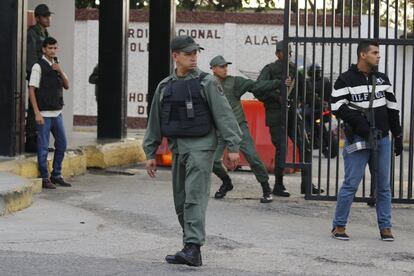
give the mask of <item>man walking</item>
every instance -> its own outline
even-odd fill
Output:
[[[389,130],[394,137],[396,156],[400,155],[403,149],[402,136],[402,129],[400,123],[396,100],[391,84],[387,75],[376,71],[380,58],[379,44],[375,41],[367,40],[359,43],[357,49],[358,63],[350,67],[347,72],[341,74],[335,83],[332,93],[331,103],[332,110],[336,116],[343,120],[349,130],[346,134],[345,148],[343,153],[345,170],[344,180],[338,195],[335,215],[333,221],[332,237],[342,240],[350,240],[345,230],[350,210],[354,197],[365,171],[366,165],[370,162],[377,162],[377,166],[372,167],[375,171],[375,180],[377,209],[377,216],[381,239],[385,241],[394,241],[391,229],[391,207],[390,170],[390,145]],[[367,144],[368,139],[374,140],[377,146],[377,160],[369,160],[373,153]],[[373,108],[374,116],[368,120],[365,110]],[[375,127],[376,137],[370,137],[374,132],[369,129]]]
[[[285,159],[280,150],[283,145],[283,131],[281,119],[282,113],[282,107],[280,90],[276,91],[271,91],[258,99],[264,102],[266,118],[266,124],[269,128],[272,142],[276,149],[275,160],[275,167],[274,171],[275,177],[275,183],[273,191],[274,195],[285,197],[289,197],[290,193],[286,189],[283,182],[284,170],[283,164]],[[257,80],[277,80],[282,81],[283,77],[283,63],[284,59],[283,48],[283,41],[279,41],[276,46],[276,55],[278,59],[276,61],[266,65],[261,71]],[[299,148],[300,158],[309,161],[312,157],[312,148],[308,140],[301,131],[298,130],[296,140],[295,137],[295,130],[297,126],[293,125],[294,121],[292,117],[296,115],[296,110],[291,109],[288,123],[288,135]],[[287,57],[289,60],[289,75],[292,80],[295,77],[296,67],[294,63],[290,62],[291,52],[291,48],[289,44],[289,56]],[[304,194],[305,192],[306,175],[304,170],[302,170],[301,187],[301,193]],[[320,191],[312,184],[312,193],[316,193],[323,192],[323,190]],[[302,139],[305,139],[305,150],[302,149]]]
[[[29,85],[29,92],[30,102],[34,111],[38,136],[37,137],[37,157],[43,188],[52,189],[56,188],[55,183],[68,188],[72,185],[64,181],[61,173],[63,161],[67,143],[63,124],[62,109],[64,104],[63,99],[63,89],[69,89],[69,80],[58,62],[56,54],[58,47],[57,41],[51,37],[47,37],[43,42],[43,56],[38,62],[34,64],[31,73]],[[53,161],[53,170],[49,179],[47,160],[50,132],[54,136],[55,142],[55,149]]]
[[[27,32],[26,66],[27,75],[27,79],[29,82],[31,72],[33,65],[41,59],[43,54],[42,49],[42,45],[45,38],[49,36],[47,29],[50,25],[51,21],[51,13],[47,5],[43,4],[39,4],[35,9],[34,13],[36,22],[36,24],[30,27]],[[27,117],[26,124],[25,128],[26,132],[25,151],[30,152],[37,152],[37,137],[35,117],[33,109],[29,98],[29,103],[27,113]]]
[[[280,85],[280,80],[266,81],[260,81],[256,82],[239,76],[234,77],[227,74],[228,70],[228,65],[233,63],[227,61],[220,55],[213,58],[209,63],[215,77],[220,81],[227,99],[237,120],[242,133],[242,140],[240,146],[240,150],[243,154],[248,162],[258,182],[261,184],[263,195],[259,202],[264,203],[268,203],[272,201],[271,189],[269,185],[269,177],[265,165],[259,157],[256,151],[255,145],[250,133],[240,99],[246,92],[250,91],[255,94],[265,91],[277,89]],[[215,194],[215,199],[223,198],[227,192],[233,189],[232,181],[222,163],[222,158],[225,147],[224,143],[219,137],[219,143],[216,150],[214,158],[213,172],[222,180],[222,184],[219,189]]]
[[[237,122],[229,104],[224,95],[222,87],[214,77],[197,69],[197,57],[199,50],[203,49],[190,36],[179,36],[171,41],[172,57],[176,65],[175,72],[160,82],[154,94],[143,144],[147,159],[147,172],[151,177],[155,177],[156,171],[155,153],[163,137],[168,137],[169,147],[173,154],[172,168],[174,204],[178,219],[183,231],[183,238],[184,248],[174,255],[166,255],[166,262],[176,264],[186,264],[192,266],[202,266],[200,247],[205,243],[205,219],[210,187],[210,183],[214,152],[217,144],[216,128],[221,134],[229,151],[229,163],[233,169],[237,166],[239,159],[238,153],[241,135]]]

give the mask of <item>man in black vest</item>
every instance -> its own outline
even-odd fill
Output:
[[[58,45],[56,40],[51,37],[47,37],[43,42],[42,50],[43,56],[38,62],[33,65],[29,83],[29,92],[30,102],[34,111],[38,136],[37,139],[37,150],[38,164],[42,180],[42,188],[55,189],[57,184],[68,187],[72,184],[65,182],[61,174],[62,164],[67,143],[64,129],[62,116],[63,100],[62,88],[69,89],[69,82],[67,77],[58,63],[56,55]],[[47,160],[50,131],[53,135],[55,140],[55,150],[53,162],[53,170],[50,179],[48,169]]]
[[[147,159],[147,174],[155,178],[157,165],[155,157],[157,149],[164,137],[168,137],[169,147],[173,154],[172,169],[173,194],[176,213],[183,232],[183,238],[184,248],[173,255],[167,255],[165,259],[169,264],[184,264],[192,266],[202,266],[202,261],[200,247],[204,244],[206,235],[205,229],[206,213],[210,189],[210,181],[214,154],[217,144],[217,138],[216,129],[220,132],[229,152],[228,163],[233,170],[237,165],[239,160],[238,152],[241,139],[241,133],[236,119],[220,85],[214,77],[198,69],[197,64],[198,52],[204,49],[188,36],[177,36],[171,43],[172,57],[177,67],[172,74],[160,82],[154,94],[148,119],[148,124],[143,144]]]
[[[43,54],[42,51],[42,45],[45,38],[49,36],[47,29],[51,23],[51,14],[53,14],[49,9],[47,5],[43,4],[39,4],[35,9],[34,12],[36,24],[30,27],[27,32],[26,64],[27,79],[29,82],[31,72],[33,65],[41,59]],[[25,150],[27,152],[37,152],[36,146],[37,140],[36,125],[34,112],[30,103],[29,102],[27,113],[26,124],[25,129],[26,133]]]

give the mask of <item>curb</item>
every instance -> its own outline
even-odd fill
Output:
[[[86,153],[87,165],[88,168],[102,168],[102,169],[110,167],[126,165],[141,162],[145,160],[145,154],[142,147],[142,139],[127,138],[123,142],[111,143],[101,145],[87,146],[83,148]]]
[[[87,168],[104,168],[120,166],[142,162],[146,159],[142,146],[142,139],[131,138],[127,138],[121,141],[98,145],[84,146],[66,151],[64,160],[62,166],[62,174],[64,178],[68,178],[86,173]],[[33,200],[32,197],[33,193],[39,193],[42,189],[42,181],[39,175],[36,157],[28,157],[10,161],[0,162],[0,216],[21,210],[30,206]],[[48,166],[50,171],[52,170],[53,158],[53,153],[48,154]],[[22,182],[22,185],[13,185],[14,182]],[[10,187],[9,189],[2,191],[2,187]]]
[[[0,191],[0,215],[4,215],[12,213],[23,209],[28,207],[32,204],[33,200],[32,196],[33,192],[32,188],[34,183],[25,178],[21,177],[8,173],[2,172],[4,173],[0,173],[0,187],[4,187]]]

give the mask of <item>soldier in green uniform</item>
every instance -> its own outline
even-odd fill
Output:
[[[34,14],[35,14],[36,24],[30,27],[27,32],[26,64],[26,77],[29,81],[31,71],[34,64],[40,60],[43,54],[42,49],[42,45],[45,38],[49,36],[47,29],[50,25],[51,21],[51,13],[47,5],[43,4],[39,4],[35,9]],[[26,131],[26,135],[25,150],[28,152],[37,152],[37,135],[35,117],[33,109],[31,104],[29,103],[28,107],[26,125],[25,127]]]
[[[239,160],[238,152],[241,139],[241,133],[235,117],[219,83],[213,76],[203,72],[197,68],[197,57],[198,51],[203,49],[189,36],[177,36],[171,43],[172,57],[176,65],[175,72],[160,82],[154,94],[143,144],[147,159],[147,173],[153,178],[156,173],[156,165],[155,154],[163,136],[168,138],[169,147],[173,154],[172,173],[173,191],[175,208],[183,233],[184,248],[173,255],[166,255],[167,263],[184,264],[192,266],[202,266],[200,248],[205,242],[205,217],[210,188],[210,183],[214,152],[217,145],[217,136],[216,129],[220,132],[229,151],[228,162],[233,170],[237,165]]]
[[[274,195],[289,197],[290,193],[286,189],[283,182],[284,171],[283,162],[284,157],[280,153],[280,149],[283,145],[283,131],[281,120],[281,116],[282,108],[280,90],[276,91],[269,91],[269,93],[256,97],[263,102],[265,106],[266,124],[269,128],[272,142],[276,149],[274,175],[275,173],[275,185],[273,191]],[[283,62],[284,58],[283,51],[283,41],[279,41],[276,46],[276,55],[278,59],[274,62],[267,64],[261,71],[257,80],[278,80],[282,81],[283,77]],[[288,131],[288,135],[299,148],[300,158],[303,159],[302,152],[302,139],[305,139],[305,160],[311,160],[312,156],[312,149],[309,141],[304,137],[302,131],[297,131],[296,142],[294,133],[297,126],[293,125],[294,121],[293,119],[297,112],[292,107],[290,110],[287,131]],[[289,62],[289,75],[291,79],[294,79],[296,71],[295,63]],[[306,177],[304,169],[302,171],[301,192],[305,194],[305,181]],[[319,191],[313,184],[312,189],[312,193],[319,193]],[[289,44],[289,61],[291,56],[291,47]],[[290,95],[295,95],[293,91]]]
[[[260,200],[261,203],[268,203],[272,201],[272,191],[269,185],[269,177],[265,165],[259,157],[256,151],[255,145],[250,133],[240,99],[246,92],[251,91],[254,95],[258,95],[269,90],[276,90],[280,85],[280,80],[264,81],[255,81],[237,76],[231,76],[227,74],[228,70],[228,65],[233,63],[227,61],[220,55],[213,58],[210,62],[210,66],[214,74],[223,87],[225,95],[230,105],[242,131],[242,140],[240,146],[240,150],[243,154],[248,162],[257,180],[262,186],[263,196]],[[222,163],[222,159],[225,146],[224,142],[219,137],[219,143],[216,150],[214,159],[213,172],[222,180],[222,184],[219,189],[215,194],[215,198],[223,198],[227,192],[233,189],[232,181]]]

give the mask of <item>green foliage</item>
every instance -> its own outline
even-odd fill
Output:
[[[250,4],[251,0],[177,0],[177,8],[180,10],[188,10],[190,11],[199,10],[230,11],[238,11],[243,9],[243,4]],[[276,8],[276,0],[258,0],[259,6],[256,10],[258,12],[270,9]],[[96,0],[75,0],[75,4],[76,8],[97,8]],[[149,4],[149,0],[130,0],[130,9],[141,9],[147,7]]]

